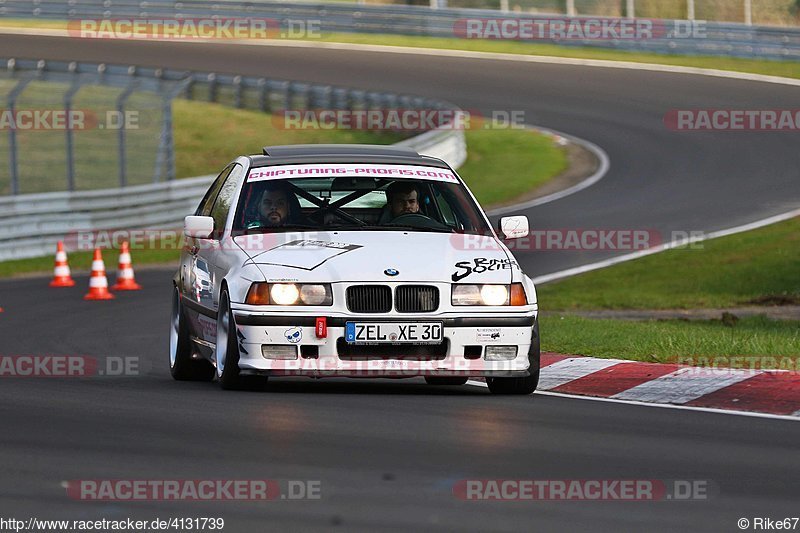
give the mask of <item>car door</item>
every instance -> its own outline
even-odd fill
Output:
[[[180,275],[180,289],[184,298],[186,315],[189,325],[194,337],[207,340],[214,335],[209,331],[213,323],[215,329],[215,311],[212,304],[213,300],[212,296],[211,273],[203,249],[208,247],[208,240],[189,237],[185,237],[185,249],[181,256]],[[230,164],[217,177],[194,212],[198,216],[209,216],[220,190],[233,169],[234,165]]]
[[[241,257],[238,253],[238,247],[232,242],[232,238],[226,227],[228,223],[230,211],[235,208],[234,202],[237,197],[241,179],[244,174],[244,167],[239,164],[234,164],[219,190],[209,215],[214,219],[214,233],[201,253],[209,268],[209,275],[211,286],[211,300],[206,306],[214,310],[215,316],[217,311],[222,280]]]

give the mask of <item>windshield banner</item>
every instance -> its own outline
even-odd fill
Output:
[[[285,165],[255,168],[250,170],[248,177],[249,182],[279,179],[321,177],[350,176],[380,177],[387,178],[412,178],[435,181],[458,182],[455,174],[449,169],[422,166],[385,164],[387,165],[363,164],[308,164],[304,165]]]

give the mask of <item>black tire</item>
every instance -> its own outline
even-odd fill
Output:
[[[180,294],[176,287],[173,296],[170,339],[170,373],[175,380],[184,381],[213,381],[215,371],[213,365],[204,358],[192,358],[191,342],[188,328],[183,313]]]
[[[486,377],[488,387],[491,393],[505,395],[528,395],[533,393],[538,385],[540,370],[540,340],[538,323],[538,319],[533,328],[533,333],[532,340],[528,355],[530,364],[529,371],[529,376],[504,378],[500,377]]]
[[[438,386],[458,386],[466,384],[468,380],[468,377],[452,376],[454,377],[446,376],[425,376],[425,380],[428,384]]]
[[[222,390],[262,390],[266,385],[268,376],[248,375],[242,375],[239,366],[239,350],[237,336],[230,331],[235,331],[235,323],[227,290],[223,288],[220,296],[217,323],[217,342],[215,355],[216,365],[216,374]]]

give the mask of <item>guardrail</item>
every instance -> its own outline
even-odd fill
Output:
[[[0,197],[0,261],[51,254],[57,241],[76,233],[103,230],[147,228],[173,228],[180,224],[185,214],[192,213],[214,176],[200,177],[100,190],[51,192]],[[353,110],[382,109],[458,109],[447,102],[405,95],[260,78],[203,72],[189,72],[115,65],[12,59],[4,62],[17,72],[28,70],[42,80],[54,73],[72,72],[77,75],[102,72],[102,82],[119,87],[129,87],[133,78],[137,78],[137,86],[153,88],[168,83],[172,95],[177,94],[175,87],[187,98],[215,102],[234,107],[274,112],[289,109],[329,108]],[[466,160],[466,144],[463,130],[455,127],[425,132],[397,143],[428,155],[443,158],[456,168]],[[171,122],[163,134],[165,139],[171,139]],[[163,156],[173,166],[171,153]]]
[[[347,4],[343,3],[289,3],[195,0],[190,2],[155,0],[72,0],[68,2],[41,0],[33,2],[22,0],[0,0],[0,17],[59,20],[142,18],[157,19],[194,18],[202,17],[261,18],[273,19],[285,35],[292,22],[312,21],[319,32],[374,33],[444,37],[459,37],[455,25],[467,19],[486,18],[568,18],[561,14],[537,15],[481,9],[433,9],[415,6]],[[711,55],[784,60],[800,60],[800,28],[763,27],[743,24],[712,22],[702,23],[702,35],[686,34],[689,21],[663,21],[665,31],[651,38],[617,39],[535,39],[540,42],[571,46],[634,50],[668,54]]]

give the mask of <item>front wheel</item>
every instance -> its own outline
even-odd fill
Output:
[[[488,387],[491,393],[495,394],[512,395],[527,395],[531,394],[535,391],[538,384],[540,371],[540,340],[538,324],[538,319],[533,327],[531,343],[528,355],[530,365],[529,368],[529,376],[504,378],[496,377],[486,377]]]
[[[234,319],[227,290],[224,288],[220,296],[217,323],[217,333],[215,355],[217,378],[222,388],[228,390],[235,390],[263,388],[267,380],[267,376],[247,376],[241,375],[239,364],[239,348]]]
[[[175,380],[186,381],[211,381],[214,376],[214,369],[210,362],[202,358],[196,359],[192,357],[191,342],[187,325],[183,313],[180,293],[176,286],[173,295],[170,337],[170,373]]]

